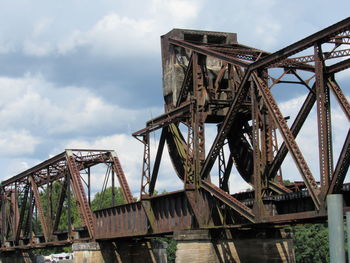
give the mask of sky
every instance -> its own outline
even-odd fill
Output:
[[[139,191],[143,149],[142,144],[132,137],[131,133],[144,127],[146,121],[162,113],[163,107],[160,47],[160,36],[175,28],[184,28],[231,32],[236,32],[240,43],[273,52],[281,48],[343,19],[349,15],[350,2],[346,0],[324,1],[304,1],[252,0],[248,1],[170,0],[128,1],[114,0],[88,1],[76,0],[46,1],[15,0],[9,1],[0,0],[0,93],[0,181],[8,178],[68,148],[116,149],[133,193],[138,196]],[[317,151],[308,147],[315,144],[316,117],[314,113],[300,141],[313,168],[317,173]],[[173,173],[169,159],[165,157],[157,186],[159,190],[171,190],[182,185]],[[301,104],[304,93],[288,92],[280,96],[282,113],[293,114]],[[335,151],[339,152],[347,126],[343,124],[345,120],[339,107],[335,106],[332,118],[335,124]],[[239,191],[248,187],[235,173],[230,182],[233,189]],[[348,71],[339,76],[341,83],[349,84],[350,76]],[[94,179],[96,192],[101,180],[97,175]],[[291,172],[293,164],[290,160],[286,163],[286,170]],[[344,90],[349,97],[349,85]],[[215,134],[209,129],[209,137]],[[292,179],[302,179],[292,175]]]

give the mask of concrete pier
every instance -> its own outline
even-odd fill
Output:
[[[150,241],[144,241],[123,240],[116,242],[103,242],[99,243],[95,242],[83,243],[74,243],[72,247],[74,258],[74,263],[132,263],[152,263],[161,262],[156,258],[158,258],[153,251],[152,246]]]
[[[240,263],[269,263],[273,262],[278,263],[294,263],[295,259],[292,240],[287,237],[274,237],[270,235],[263,235],[260,237],[251,237],[248,233],[247,237],[240,236],[238,237],[232,237],[230,232],[226,231],[219,235],[215,234],[211,234],[209,230],[189,230],[185,231],[175,232],[174,237],[178,242],[176,254],[176,263],[183,263],[187,262],[196,263],[221,263],[225,262]]]
[[[33,259],[33,258],[30,252],[16,251],[12,252],[0,253],[0,263],[30,263],[34,262]]]
[[[74,261],[74,263],[84,262],[87,263],[92,263],[94,262],[99,263],[103,263],[108,262],[104,260],[101,250],[100,244],[96,242],[90,242],[88,243],[74,243],[72,246]]]

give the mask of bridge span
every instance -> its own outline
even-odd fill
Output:
[[[69,149],[1,183],[0,222],[1,254],[5,260],[12,253],[27,252],[34,248],[74,245],[77,257],[84,257],[80,252],[91,251],[86,262],[133,262],[130,248],[145,262],[157,260],[152,254],[149,240],[157,236],[172,235],[178,240],[177,262],[281,262],[294,262],[292,243],[283,226],[300,223],[326,222],[326,197],[331,194],[343,194],[345,211],[350,211],[350,185],[344,182],[349,166],[350,152],[350,105],[337,79],[338,73],[350,68],[350,17],[314,34],[273,53],[241,44],[234,33],[176,29],[161,37],[162,47],[164,114],[147,122],[146,127],[132,134],[145,146],[142,166],[140,196],[137,202],[133,197],[116,152],[108,150]],[[164,149],[167,149],[174,168],[171,172],[183,182],[183,188],[178,191],[154,195]],[[316,113],[314,136],[318,138],[318,170],[312,169],[305,156],[305,147],[299,144],[298,135],[310,121],[313,109]],[[111,208],[91,210],[92,171],[97,171],[104,183],[113,186]],[[278,96],[274,95],[274,90],[283,89],[304,89],[305,96],[299,111],[289,118],[282,113]],[[334,155],[331,101],[343,110],[342,119],[346,130],[340,152]],[[292,159],[300,180],[286,186],[281,170],[288,154]],[[251,187],[246,192],[230,193],[229,180],[233,168]],[[161,130],[156,153],[150,151],[151,134]],[[217,132],[211,144],[206,139],[206,126],[217,125]],[[116,206],[114,189],[120,186],[125,204]],[[73,205],[81,217],[79,222],[72,222]],[[59,189],[58,198],[54,198],[53,189]],[[213,183],[213,176],[219,177],[218,184]],[[292,173],[283,169],[284,175]]]

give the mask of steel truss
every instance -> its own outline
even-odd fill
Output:
[[[344,183],[350,160],[350,105],[336,78],[338,73],[349,68],[350,17],[274,53],[270,53],[238,43],[236,34],[215,32],[174,29],[162,37],[163,84],[166,113],[147,122],[145,128],[132,134],[144,144],[140,200],[133,202],[130,190],[116,154],[112,151],[82,150],[68,150],[2,183],[1,188],[1,250],[68,244],[78,239],[99,240],[170,233],[176,230],[195,228],[234,228],[289,224],[299,221],[325,220],[326,213],[325,200],[327,194],[343,192],[345,196],[345,209],[350,210],[350,185]],[[101,163],[106,164],[107,170],[116,175],[123,192],[125,204],[95,211],[90,210],[90,167]],[[314,108],[317,114],[317,130],[319,165],[320,174],[313,173],[297,140],[299,134]],[[301,107],[292,123],[287,122],[288,116],[284,116],[272,91],[287,85],[291,89],[298,86],[304,87],[308,92]],[[166,145],[176,173],[183,183],[183,190],[160,195],[154,195],[164,150]],[[331,102],[333,97],[344,113],[343,119],[348,131],[339,156],[334,156],[333,149]],[[71,217],[70,197],[77,203],[83,228],[74,230],[70,221],[66,230],[58,229],[63,209],[68,209],[68,221]],[[284,186],[281,170],[287,154],[291,156],[300,175],[300,181]],[[251,191],[231,194],[228,183],[233,166],[251,187]],[[205,138],[205,128],[209,123],[217,125],[217,133],[211,145]],[[151,133],[161,130],[157,151],[153,157],[150,145]],[[52,186],[59,183],[61,191],[58,200],[52,200]],[[219,176],[219,186],[213,183],[210,176]],[[83,173],[89,177],[83,181]],[[217,161],[218,169],[213,166]],[[114,175],[111,183],[114,187]]]
[[[126,203],[132,203],[132,195],[118,158],[114,151],[100,150],[67,150],[60,154],[16,176],[2,182],[1,187],[1,250],[11,250],[17,248],[63,245],[78,240],[89,240],[95,237],[95,218],[90,207],[91,183],[91,168],[103,163],[107,179],[111,176],[112,187],[116,186],[114,176],[118,178]],[[75,221],[73,229],[72,215],[72,199],[76,204],[82,222],[77,226]],[[67,211],[67,221],[68,229],[59,229],[63,210]],[[53,188],[59,188],[59,197],[53,198]]]
[[[334,162],[330,98],[331,92],[344,113],[344,125],[349,126],[349,103],[337,81],[335,74],[350,67],[349,56],[350,18],[342,21],[272,54],[237,43],[235,34],[214,32],[175,29],[162,37],[163,81],[166,113],[156,120],[156,129],[162,129],[162,134],[151,180],[156,181],[160,160],[165,138],[174,167],[180,179],[184,181],[185,190],[206,191],[235,212],[232,222],[238,222],[238,218],[244,218],[250,222],[263,222],[272,216],[278,215],[278,211],[270,208],[275,205],[270,201],[275,196],[291,193],[293,186],[284,186],[280,171],[286,155],[290,154],[300,174],[306,193],[312,199],[310,211],[317,213],[325,212],[325,195],[341,191],[349,165],[349,132],[346,138],[337,162]],[[313,108],[317,108],[317,128],[320,175],[313,174],[296,139],[299,133]],[[272,92],[284,85],[302,86],[310,91],[293,123],[288,124]],[[228,181],[233,163],[243,179],[253,188],[253,202],[244,202],[229,194]],[[219,128],[213,144],[209,146],[208,154],[204,155],[205,123],[217,123]],[[148,122],[146,128],[141,130],[144,137],[155,130],[152,122]],[[219,176],[219,186],[215,186],[211,183],[210,174]],[[178,127],[181,123],[188,127],[188,135],[182,134]],[[153,196],[154,184],[148,193],[142,188],[144,196]],[[276,143],[276,130],[283,141],[279,147]],[[224,146],[229,144],[229,158],[224,156]],[[217,160],[219,165],[218,172],[213,167]],[[141,132],[135,132],[134,136],[139,136]],[[147,169],[151,171],[151,160]]]

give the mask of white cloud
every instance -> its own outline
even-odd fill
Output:
[[[70,37],[59,44],[58,48],[59,52],[64,54],[82,47],[87,46],[92,53],[96,55],[108,55],[106,56],[124,55],[128,52],[132,52],[133,49],[136,53],[140,49],[152,50],[154,45],[150,41],[151,35],[150,33],[155,31],[155,24],[153,20],[149,19],[134,19],[120,16],[117,14],[113,13],[105,16],[94,25],[89,31],[85,32],[75,31]]]
[[[115,129],[124,129],[142,119],[141,116],[145,116],[145,112],[143,109],[137,110],[123,108],[107,102],[87,89],[76,87],[58,87],[39,76],[26,75],[28,76],[21,78],[0,78],[0,92],[3,94],[0,99],[0,121],[6,127],[18,128],[23,127],[27,127],[34,132],[49,135],[73,133],[83,135],[95,130],[101,131]],[[152,110],[159,111],[157,108]]]
[[[49,30],[52,25],[54,21],[54,19],[52,18],[42,18],[34,24],[34,27],[32,35],[36,38],[41,36],[41,35],[45,33]]]
[[[0,156],[16,156],[26,154],[31,154],[35,151],[36,147],[40,142],[40,139],[32,135],[26,130],[4,130],[0,132]]]
[[[0,54],[5,54],[10,53],[14,51],[15,51],[15,47],[14,44],[8,41],[5,41],[0,39]]]
[[[54,49],[53,45],[49,42],[38,42],[30,40],[27,40],[23,45],[23,50],[24,54],[31,56],[36,56],[40,57],[45,56],[51,54]]]
[[[265,18],[257,24],[254,30],[256,34],[254,34],[257,38],[261,40],[262,47],[260,48],[268,48],[276,46],[276,43],[277,45],[279,40],[278,38],[280,34],[281,29],[281,25],[275,21],[270,21],[271,19],[269,18]]]
[[[187,26],[199,15],[200,1],[192,0],[174,0],[168,1],[156,0],[152,0],[151,3],[143,4],[139,7],[144,9],[143,16],[135,17],[131,14],[120,14],[116,11],[106,14],[97,21],[93,26],[88,29],[82,30],[77,28],[70,32],[66,31],[56,43],[43,43],[34,39],[46,32],[53,23],[53,19],[43,19],[35,23],[32,35],[32,39],[27,40],[23,47],[24,53],[28,55],[41,56],[53,53],[64,55],[78,50],[85,47],[91,54],[101,56],[128,56],[148,52],[159,53],[159,36],[169,31],[174,27]]]
[[[152,0],[152,4],[150,6],[150,13],[152,17],[158,18],[163,17],[167,17],[167,20],[163,20],[169,24],[171,23],[176,24],[180,24],[187,23],[196,18],[199,14],[200,7],[201,5],[200,1],[182,0],[171,0],[167,1],[161,0]]]

